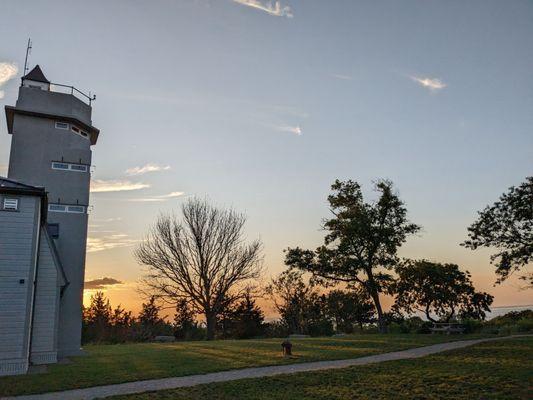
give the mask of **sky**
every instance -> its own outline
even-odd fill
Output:
[[[511,185],[519,185],[533,170],[533,1],[458,1],[208,0],[71,0],[58,1],[0,0],[0,106],[15,104],[28,37],[34,42],[28,66],[40,65],[48,79],[94,93],[93,124],[102,131],[93,151],[93,175],[86,275],[86,299],[98,288],[104,288],[112,303],[137,311],[142,300],[136,290],[143,268],[137,264],[131,253],[159,213],[178,212],[180,205],[191,196],[206,197],[218,206],[231,207],[248,215],[246,234],[250,238],[264,241],[266,281],[283,270],[283,248],[292,247],[314,248],[322,243],[321,221],[328,216],[326,197],[334,179],[354,179],[362,185],[368,200],[375,199],[371,182],[384,177],[393,181],[409,211],[409,218],[424,229],[401,248],[400,256],[456,263],[471,272],[477,288],[495,294],[494,306],[533,304],[533,291],[520,290],[516,278],[494,288],[494,268],[489,265],[490,250],[470,251],[459,246],[478,210],[493,202]],[[0,122],[0,175],[6,175],[10,143],[5,122]]]

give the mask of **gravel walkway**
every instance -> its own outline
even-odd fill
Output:
[[[301,363],[288,365],[248,368],[198,375],[148,380],[79,389],[41,394],[10,397],[2,398],[1,400],[15,399],[20,400],[84,400],[102,398],[117,395],[131,394],[192,386],[203,384],[243,379],[264,377],[302,372],[306,372],[349,367],[354,366],[396,360],[417,358],[450,350],[458,349],[485,342],[529,335],[515,335],[504,337],[456,341],[405,350],[351,359]]]

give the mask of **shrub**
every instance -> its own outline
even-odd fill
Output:
[[[266,337],[271,338],[279,338],[288,337],[290,333],[289,327],[281,321],[277,320],[265,323],[264,324],[264,333]]]

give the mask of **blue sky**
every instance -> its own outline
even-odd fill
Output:
[[[248,235],[263,239],[269,274],[283,270],[283,249],[290,246],[316,247],[321,241],[320,220],[327,215],[326,198],[334,178],[359,180],[371,198],[371,181],[381,178],[393,179],[410,212],[410,218],[425,228],[402,249],[402,255],[458,263],[472,272],[479,287],[496,294],[496,305],[533,303],[530,293],[517,291],[514,281],[493,289],[494,273],[488,262],[488,252],[472,252],[459,246],[478,210],[495,199],[511,185],[518,184],[533,172],[533,3],[529,1],[299,1],[219,0],[39,1],[1,0],[0,11],[0,82],[1,104],[15,104],[27,37],[34,41],[29,66],[39,63],[49,80],[73,85],[96,94],[92,121],[102,132],[93,152],[95,188],[106,186],[110,192],[93,192],[87,279],[111,276],[126,284],[109,292],[113,299],[127,303],[140,272],[130,251],[159,212],[173,210],[189,195],[209,196],[215,203],[244,211],[249,215]],[[0,168],[8,163],[10,139],[4,122],[0,126]],[[160,171],[144,172],[147,164]]]

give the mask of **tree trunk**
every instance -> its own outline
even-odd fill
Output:
[[[378,329],[380,333],[387,333],[388,331],[387,323],[384,317],[383,309],[382,309],[377,288],[374,280],[373,275],[371,269],[366,271],[368,278],[367,285],[367,289],[374,303],[378,317]]]
[[[430,315],[429,309],[430,308],[426,307],[425,313],[428,320],[433,323],[436,323],[437,321],[433,319]]]
[[[373,291],[371,295],[372,298],[378,315],[378,329],[380,333],[386,333],[388,332],[388,328],[380,302],[379,295],[377,292]]]
[[[211,312],[206,312],[205,315],[206,319],[207,333],[207,340],[212,340],[215,338],[216,318],[216,314]]]

